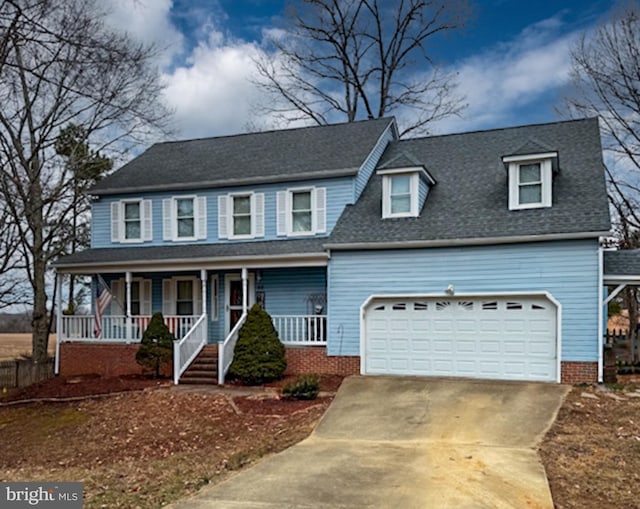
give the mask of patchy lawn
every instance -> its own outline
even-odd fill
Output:
[[[282,450],[307,437],[330,403],[330,397],[309,401],[290,401],[275,399],[273,394],[263,393],[247,396],[238,387],[237,394],[195,393],[164,387],[155,387],[148,381],[151,388],[105,397],[63,402],[28,403],[0,407],[0,433],[2,437],[2,454],[0,458],[0,481],[84,481],[86,508],[156,508],[189,494],[210,483],[217,483],[232,471],[241,468],[264,455]],[[71,384],[64,395],[78,397],[83,385],[113,386],[113,390],[123,390],[122,382],[102,380]],[[46,383],[22,394],[18,397],[50,396]],[[48,383],[60,390],[63,385],[59,378]]]
[[[574,387],[560,411],[558,417],[541,446],[541,453],[556,509],[600,509],[606,507],[633,509],[640,508],[638,489],[640,485],[640,392],[636,392],[636,385],[617,386],[618,390],[608,391],[593,387]]]

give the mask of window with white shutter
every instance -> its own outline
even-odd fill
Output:
[[[277,235],[282,236],[299,236],[312,235],[326,232],[326,187],[313,187],[311,188],[295,188],[277,192]]]
[[[179,196],[163,200],[163,239],[170,241],[183,241],[202,240],[207,238],[207,212],[206,197],[202,196]]]
[[[111,240],[115,243],[125,243],[144,242],[151,241],[153,237],[152,206],[152,200],[132,199],[122,200],[111,203]]]
[[[221,239],[232,239],[236,240],[257,238],[264,237],[265,233],[265,200],[264,193],[235,193],[224,195],[218,197],[218,237]]]

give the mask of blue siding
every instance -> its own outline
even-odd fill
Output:
[[[351,203],[353,196],[353,179],[349,177],[340,178],[253,186],[223,188],[171,193],[152,193],[124,196],[120,195],[104,197],[92,204],[92,248],[117,247],[130,248],[134,246],[165,245],[175,245],[180,243],[163,240],[163,219],[162,200],[176,196],[207,196],[207,240],[189,241],[191,243],[237,242],[239,241],[218,240],[218,196],[235,192],[258,192],[265,193],[265,236],[253,240],[257,241],[266,240],[285,239],[285,237],[278,237],[276,233],[276,195],[278,191],[294,187],[326,187],[326,216],[327,232],[321,236],[329,235],[347,203]],[[110,203],[123,199],[140,198],[153,199],[153,242],[130,244],[111,243],[110,224]]]
[[[361,304],[372,294],[416,293],[442,294],[449,284],[454,284],[457,294],[485,292],[549,291],[562,305],[562,361],[596,361],[598,357],[598,296],[600,291],[598,280],[598,241],[588,240],[455,248],[345,252],[333,251],[328,270],[328,351],[330,355],[359,355],[359,313]]]
[[[354,195],[352,203],[358,200],[368,181],[376,167],[379,160],[389,142],[393,140],[394,134],[391,124],[383,133],[378,142],[365,162],[362,166],[355,180],[354,187]]]
[[[419,200],[418,211],[422,211],[424,205],[429,191],[429,186],[424,178],[420,178],[419,181],[419,189],[418,187]]]

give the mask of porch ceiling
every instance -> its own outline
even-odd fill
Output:
[[[114,248],[98,248],[88,249],[62,258],[53,264],[59,273],[119,272],[127,270],[161,271],[171,269],[236,268],[240,267],[255,268],[286,266],[326,266],[329,255],[322,247],[327,238],[249,242],[231,242],[216,244],[184,244],[164,246],[129,246]]]

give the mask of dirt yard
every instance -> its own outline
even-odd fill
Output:
[[[31,344],[31,334],[21,333],[0,333],[0,360],[13,359],[26,355],[30,355],[32,347]],[[52,357],[55,353],[55,335],[51,335],[48,351]]]
[[[290,401],[274,398],[273,391],[246,395],[246,388],[231,388],[229,393],[190,392],[151,380],[91,379],[54,379],[35,387],[0,398],[0,432],[3,450],[0,460],[0,481],[84,481],[86,508],[157,508],[197,490],[206,484],[219,482],[232,472],[245,466],[262,456],[282,450],[307,437],[330,403],[331,396],[311,401]],[[138,389],[129,393],[63,402],[15,403],[16,398],[49,397],[56,394],[77,398],[85,392],[121,391],[128,388]]]
[[[626,386],[615,386],[616,390],[605,391],[592,387],[574,387],[560,411],[557,420],[543,442],[541,451],[556,509],[598,509],[609,507],[632,509],[640,509],[640,499],[636,490],[640,484],[640,391],[635,391],[640,385],[630,384]]]

